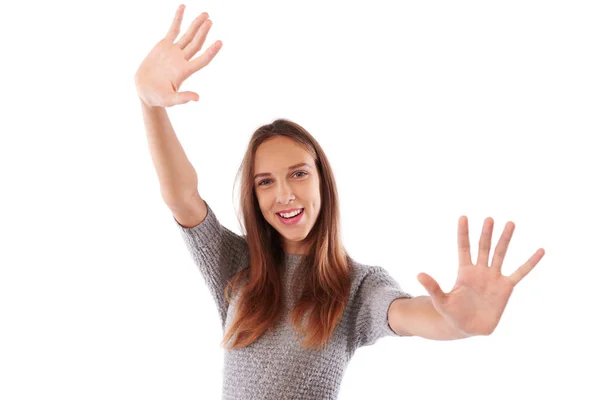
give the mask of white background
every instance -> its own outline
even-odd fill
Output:
[[[344,376],[339,399],[411,399],[598,398],[598,285],[599,201],[600,12],[595,1],[506,1],[332,2],[208,1],[186,3],[181,35],[196,15],[206,10],[214,22],[204,48],[220,39],[224,46],[210,64],[188,79],[180,89],[198,92],[201,101],[167,109],[176,132],[199,175],[199,190],[225,226],[239,233],[234,202],[234,178],[252,131],[280,116],[298,122],[319,140],[334,169],[341,201],[344,244],[356,261],[384,267],[412,295],[427,294],[416,278],[419,271],[431,274],[446,292],[452,288],[457,274],[457,221],[467,214],[474,260],[484,218],[494,217],[493,248],[508,220],[517,224],[502,271],[508,276],[541,247],[547,254],[515,289],[494,335],[450,342],[388,337],[357,351]],[[218,399],[221,394],[223,353],[218,315],[202,277],[191,259],[162,199],[147,143],[133,77],[142,59],[168,31],[179,1],[27,2],[2,3],[0,9],[1,71],[0,214],[0,399]]]

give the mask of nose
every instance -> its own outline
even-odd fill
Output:
[[[286,204],[295,199],[295,197],[290,189],[289,185],[287,183],[277,184],[277,192],[276,194],[277,198],[277,202],[282,204]]]

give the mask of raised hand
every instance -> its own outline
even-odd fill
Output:
[[[212,21],[208,19],[208,15],[205,11],[193,21],[184,35],[176,43],[175,41],[180,31],[185,5],[180,5],[169,30],[166,36],[156,44],[140,65],[135,76],[136,89],[141,100],[150,106],[169,107],[175,105],[199,100],[199,94],[190,91],[178,92],[181,85],[188,77],[210,63],[222,46],[222,42],[217,40],[196,59],[189,61],[201,48],[212,25]]]
[[[467,216],[460,216],[458,224],[458,242],[459,264],[457,280],[453,289],[448,293],[444,293],[436,281],[426,273],[421,273],[416,277],[430,295],[434,308],[455,328],[468,335],[488,335],[492,333],[498,324],[513,289],[517,283],[527,275],[546,253],[543,248],[538,249],[528,260],[509,276],[504,276],[501,272],[501,268],[515,225],[512,221],[507,223],[496,247],[491,265],[488,266],[494,220],[490,217],[485,220],[479,244],[479,252],[477,262],[474,266],[471,259]]]

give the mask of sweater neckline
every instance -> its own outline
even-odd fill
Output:
[[[287,263],[296,263],[300,261],[305,256],[302,254],[296,254],[288,253],[284,253],[284,261]]]
[[[296,258],[298,259],[304,256],[303,254],[286,253],[284,253],[284,256],[287,258]]]

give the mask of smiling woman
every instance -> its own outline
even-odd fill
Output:
[[[184,79],[210,62],[221,47],[218,41],[195,60],[188,61],[202,46],[211,24],[206,13],[200,15],[180,40],[175,42],[183,12],[181,6],[167,36],[159,42],[142,63],[136,75],[136,85],[141,99],[152,157],[160,180],[163,197],[173,212],[173,218],[195,263],[201,272],[217,306],[224,334],[222,343],[225,347],[223,398],[240,399],[256,398],[283,399],[282,394],[289,394],[288,398],[335,399],[348,363],[358,347],[371,345],[384,336],[417,336],[439,340],[451,340],[490,334],[496,327],[514,287],[537,263],[545,252],[541,249],[508,278],[500,270],[514,226],[507,223],[489,268],[488,263],[493,220],[487,218],[483,229],[477,263],[471,262],[467,218],[459,218],[458,240],[460,265],[455,288],[445,294],[434,279],[423,272],[417,278],[430,295],[416,298],[405,292],[383,267],[361,264],[350,257],[341,240],[338,192],[331,166],[322,148],[312,135],[298,124],[286,119],[278,119],[257,129],[251,137],[238,172],[241,177],[240,205],[242,234],[238,235],[222,225],[210,206],[197,194],[197,178],[176,137],[163,107],[198,99],[194,92],[176,92]],[[185,227],[177,218],[187,221]]]
[[[349,256],[341,242],[337,188],[327,157],[316,140],[300,125],[285,119],[279,119],[257,129],[251,138],[238,173],[241,177],[240,209],[243,235],[237,235],[221,225],[209,205],[206,220],[190,229],[177,224],[193,258],[203,274],[219,309],[224,333],[223,343],[226,347],[224,393],[235,398],[251,398],[261,390],[267,390],[270,398],[277,399],[283,390],[297,398],[335,398],[348,362],[359,347],[370,345],[385,336],[400,336],[388,325],[388,312],[393,301],[399,298],[411,298],[382,267],[358,263]]]

